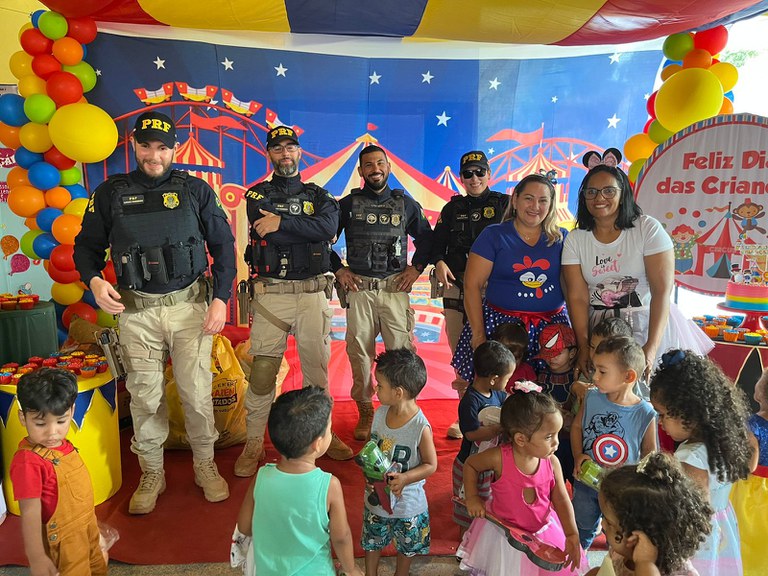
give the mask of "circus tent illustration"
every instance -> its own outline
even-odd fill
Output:
[[[705,260],[711,255],[714,261],[706,270],[707,277],[726,280],[730,277],[732,256],[737,250],[735,246],[742,232],[739,226],[733,221],[730,204],[726,207],[706,209],[710,211],[718,211],[725,210],[723,217],[716,222],[714,226],[696,240],[697,250],[693,274],[700,276],[704,275]],[[754,243],[747,239],[746,243]],[[723,288],[719,292],[724,292],[724,284]]]
[[[443,171],[435,180],[443,186],[452,190],[462,195],[464,189],[459,179],[454,174],[449,166],[445,166]]]
[[[215,156],[203,147],[191,133],[189,137],[179,148],[176,154],[176,168],[187,171],[192,175],[201,179],[211,186],[215,191],[219,191],[222,185],[222,172],[225,165],[224,161]]]
[[[507,181],[511,184],[516,184],[528,175],[535,174],[540,174],[545,175],[553,170],[558,181],[555,185],[557,218],[559,224],[571,228],[575,222],[575,218],[569,209],[568,204],[568,193],[563,182],[566,178],[567,174],[565,170],[557,166],[543,156],[543,150],[540,146],[534,157],[519,168],[507,173]]]

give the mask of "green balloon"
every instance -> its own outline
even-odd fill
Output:
[[[24,102],[24,111],[29,120],[41,124],[47,124],[56,111],[56,104],[50,97],[45,94],[33,94],[26,98]]]
[[[657,144],[660,144],[670,138],[674,133],[665,128],[658,120],[654,120],[649,127],[648,131],[648,135],[651,140]]]
[[[88,92],[94,88],[97,82],[97,76],[92,66],[84,61],[82,61],[77,64],[69,66],[63,66],[62,70],[73,74],[78,78],[83,86],[83,91],[84,93]]]
[[[36,229],[34,230],[30,230],[23,235],[20,240],[20,246],[21,250],[25,255],[34,260],[38,260],[41,258],[33,251],[33,242],[39,235],[43,234],[43,230]]]
[[[118,322],[114,315],[108,313],[98,308],[97,313],[97,325],[107,328],[108,327],[116,327]]]
[[[663,52],[666,57],[671,60],[682,60],[688,52],[694,48],[694,41],[690,34],[686,33],[679,33],[668,36],[665,40],[663,46]]]
[[[67,186],[79,183],[81,179],[81,173],[80,169],[75,166],[65,170],[60,170],[61,178],[60,186]]]
[[[64,16],[56,12],[48,11],[42,14],[38,20],[38,28],[43,35],[52,40],[57,40],[67,35],[68,29],[68,24]]]

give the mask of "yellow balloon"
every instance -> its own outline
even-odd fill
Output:
[[[632,163],[627,173],[627,177],[631,183],[635,183],[639,175],[640,171],[646,162],[648,158],[638,158]]]
[[[40,124],[32,122],[28,122],[21,127],[19,136],[22,146],[32,152],[43,153],[49,150],[52,146],[52,142],[49,133],[49,126],[44,124]]]
[[[68,203],[64,210],[63,209],[64,214],[74,215],[82,218],[87,207],[89,199],[85,198],[77,198]]]
[[[37,94],[46,94],[46,81],[34,74],[30,74],[20,77],[18,83],[19,94],[25,98]]]
[[[643,133],[639,133],[630,137],[626,142],[624,146],[624,156],[626,161],[630,162],[634,162],[639,158],[646,158],[650,156],[657,144],[651,140],[647,134]]]
[[[102,109],[91,104],[83,103],[76,103],[60,107],[49,122],[49,131],[53,143],[62,154],[79,162],[88,163],[98,162],[107,158],[115,149],[118,137],[118,130],[112,118]]]
[[[31,22],[27,22],[20,27],[18,34],[18,39],[20,40],[21,39],[21,35],[27,30],[35,28]]]
[[[722,105],[723,95],[723,88],[718,77],[707,69],[695,68],[680,70],[661,85],[658,91],[655,103],[656,117],[663,126],[673,133],[681,130],[697,122],[717,115]]]
[[[32,56],[22,50],[12,54],[9,60],[9,69],[14,76],[19,79],[27,75],[35,73],[32,68]]]
[[[51,288],[51,297],[58,303],[65,306],[78,302],[82,298],[84,291],[82,287],[77,282],[65,284],[54,282]]]
[[[719,62],[710,66],[709,71],[716,75],[721,82],[724,92],[729,92],[734,87],[738,80],[738,70],[734,65],[727,62]]]

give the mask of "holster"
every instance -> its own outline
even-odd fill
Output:
[[[433,299],[443,297],[444,293],[445,285],[437,279],[436,274],[436,268],[432,268],[429,275],[430,289],[430,298]]]
[[[243,280],[238,283],[237,292],[237,297],[239,320],[239,324],[248,324],[250,315],[250,303],[251,297],[250,282]]]
[[[127,372],[120,348],[117,331],[113,328],[105,328],[94,333],[96,340],[101,347],[107,360],[108,365],[113,377],[117,378],[125,376]]]
[[[342,284],[342,283],[337,280],[333,282],[339,299],[340,306],[345,309],[349,307],[349,304],[347,298],[347,291]]]

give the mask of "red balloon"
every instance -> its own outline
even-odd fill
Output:
[[[97,32],[97,27],[95,21],[89,17],[82,17],[78,18],[67,18],[68,26],[68,30],[67,35],[73,38],[82,44],[87,44],[91,42],[96,38]]]
[[[111,259],[106,263],[105,267],[102,271],[102,275],[104,279],[108,282],[113,285],[117,284],[116,274],[114,269],[114,265]]]
[[[32,60],[32,69],[37,76],[46,80],[53,74],[61,71],[61,64],[55,57],[50,54],[39,54],[41,55],[34,56]]]
[[[646,123],[643,129],[643,133],[645,133],[647,134],[651,124],[653,123],[654,119],[652,118],[650,118]]]
[[[79,301],[66,307],[66,308],[62,314],[62,324],[68,329],[73,316],[77,316],[91,323],[96,323],[98,316],[97,311],[91,306],[85,302]]]
[[[54,248],[51,252],[49,260],[51,265],[55,266],[59,270],[65,272],[71,272],[75,270],[75,264],[73,259],[74,249],[74,245],[60,244]]]
[[[712,55],[719,54],[725,47],[728,40],[728,32],[725,26],[721,25],[713,28],[695,33],[694,38],[694,48],[701,49],[707,50]]]
[[[83,94],[83,86],[79,79],[73,74],[59,71],[51,74],[47,80],[46,87],[46,91],[49,97],[60,107],[78,102]]]
[[[50,54],[53,46],[53,41],[45,36],[36,28],[32,28],[24,31],[20,37],[20,43],[25,52],[33,56],[44,54]]]
[[[58,282],[64,284],[68,284],[76,282],[80,280],[80,275],[76,270],[70,271],[61,270],[49,261],[44,261],[44,266],[49,275],[54,282]]]
[[[66,170],[73,167],[75,165],[76,161],[66,156],[62,153],[54,146],[44,153],[44,160],[59,170]]]
[[[658,91],[653,92],[647,101],[646,106],[648,114],[651,118],[656,119],[655,102],[657,95]]]

